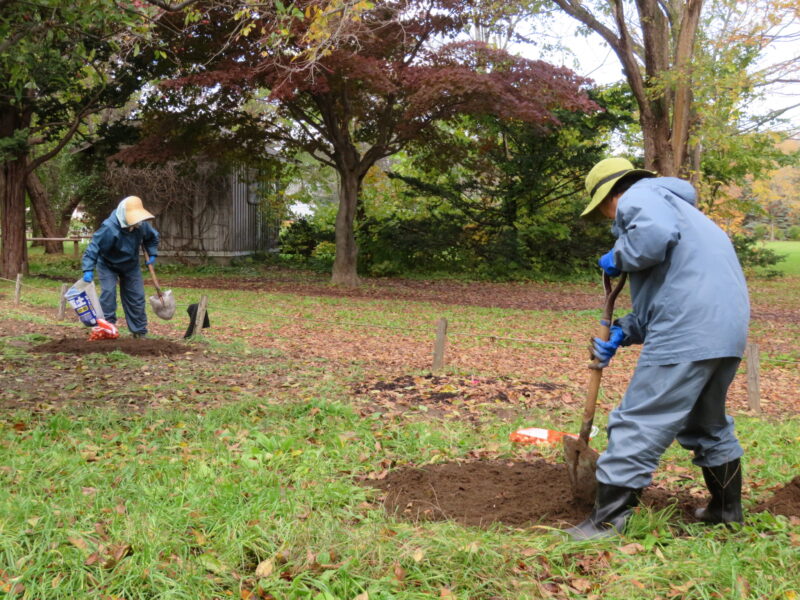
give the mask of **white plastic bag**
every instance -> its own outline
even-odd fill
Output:
[[[88,327],[93,327],[97,325],[98,319],[105,320],[101,305],[93,282],[86,282],[81,278],[66,292],[65,297],[68,303],[73,307],[82,323]]]

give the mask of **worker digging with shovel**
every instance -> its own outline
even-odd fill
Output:
[[[99,300],[106,320],[111,323],[116,323],[116,288],[119,281],[121,301],[128,327],[135,338],[144,338],[148,334],[144,284],[139,264],[139,250],[143,247],[148,258],[146,264],[151,267],[157,256],[159,241],[159,233],[149,222],[155,217],[144,208],[141,199],[135,196],[129,196],[120,202],[117,207],[94,234],[83,255],[82,266],[84,281],[91,282],[96,267],[102,290]]]
[[[608,448],[597,460],[595,505],[588,519],[566,531],[574,539],[594,539],[620,535],[667,447],[676,439],[684,448],[694,451],[694,463],[701,468],[711,497],[706,508],[697,511],[696,517],[708,523],[742,523],[741,493],[742,473],[740,461],[743,451],[735,435],[733,420],[725,411],[726,395],[745,349],[749,318],[749,299],[742,270],[728,235],[695,207],[696,192],[689,182],[637,169],[625,158],[611,158],[598,162],[584,180],[591,200],[581,216],[613,219],[614,247],[598,260],[606,275],[616,278],[625,272],[629,278],[633,312],[611,323],[609,340],[593,339],[593,352],[598,368],[606,367],[620,345],[643,344],[638,363],[621,403],[608,416]]]

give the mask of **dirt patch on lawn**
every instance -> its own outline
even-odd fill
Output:
[[[800,518],[800,476],[797,476],[785,486],[777,489],[772,497],[758,505],[754,510],[757,512],[766,511],[778,515]]]
[[[535,382],[506,376],[496,377],[473,376],[465,377],[445,375],[413,375],[405,374],[390,379],[378,378],[365,381],[353,386],[353,392],[364,400],[363,415],[378,412],[402,412],[406,415],[409,408],[416,409],[427,418],[455,416],[473,420],[487,413],[512,418],[530,406],[563,408],[577,400],[566,389],[566,385],[552,382]]]
[[[591,505],[578,502],[573,498],[566,467],[541,460],[525,462],[494,460],[432,465],[420,468],[405,468],[390,472],[383,480],[366,482],[385,492],[384,504],[388,512],[395,513],[410,520],[453,520],[465,525],[482,526],[498,523],[514,526],[539,525],[557,527],[573,525],[585,519],[591,510]],[[673,491],[652,486],[643,493],[642,504],[658,511],[677,501],[678,510],[674,514],[685,522],[693,520],[694,509],[705,504],[703,499],[692,496],[685,490]]]
[[[128,355],[143,356],[156,356],[181,354],[194,351],[191,347],[166,340],[150,338],[120,338],[113,340],[101,340],[89,341],[84,338],[74,338],[62,337],[62,338],[32,347],[28,352],[37,353],[62,353],[82,355],[94,353],[109,353],[115,351],[120,351]]]
[[[452,520],[467,526],[487,526],[496,522],[515,527],[537,525],[560,528],[579,523],[589,515],[592,505],[578,502],[573,497],[565,465],[539,460],[526,461],[485,460],[469,462],[457,462],[399,469],[389,472],[384,479],[364,482],[385,492],[383,500],[386,510],[410,521],[425,521]],[[694,510],[706,505],[706,498],[694,496],[686,489],[666,489],[653,484],[642,494],[642,504],[654,510],[661,510],[675,503],[676,507],[672,520],[687,523],[696,522]],[[800,475],[786,485],[775,490],[774,495],[754,508],[753,512],[767,511],[774,514],[800,518]]]

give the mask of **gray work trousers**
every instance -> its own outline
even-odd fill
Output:
[[[142,275],[138,264],[133,268],[117,271],[100,259],[97,263],[97,272],[101,287],[100,302],[105,318],[111,323],[117,323],[116,310],[117,306],[116,297],[116,288],[119,281],[120,297],[129,330],[133,333],[142,334],[147,334],[147,321],[144,286]]]
[[[609,415],[608,430],[608,446],[597,462],[597,480],[601,483],[640,490],[648,485],[662,455],[675,438],[685,448],[694,452],[694,464],[703,467],[719,466],[742,456],[743,451],[735,435],[733,419],[725,413],[726,394],[740,363],[739,357],[728,357],[669,365],[637,367],[621,403]]]

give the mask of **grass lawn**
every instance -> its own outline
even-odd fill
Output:
[[[777,241],[773,242],[765,242],[764,246],[780,255],[786,255],[786,259],[777,264],[775,268],[785,274],[796,275],[800,275],[800,241]]]
[[[800,472],[797,351],[800,328],[784,316],[798,309],[795,279],[751,283],[766,319],[754,323],[753,334],[762,347],[762,417],[747,412],[745,372],[738,375],[730,400],[746,455],[745,526],[731,530],[683,522],[672,509],[638,511],[624,538],[576,544],[535,525],[471,527],[450,521],[410,521],[384,511],[380,492],[364,484],[396,469],[457,461],[560,461],[560,448],[532,449],[510,443],[508,433],[525,424],[567,429],[578,423],[585,378],[585,340],[599,317],[599,309],[525,310],[368,298],[327,297],[262,291],[174,288],[180,311],[173,321],[150,320],[155,338],[182,342],[185,305],[208,293],[212,327],[182,355],[154,358],[116,352],[78,356],[31,354],[31,347],[52,339],[87,335],[77,323],[54,321],[57,281],[28,278],[21,306],[12,306],[13,284],[0,284],[0,598],[201,599],[417,600],[435,598],[482,600],[544,598],[662,599],[760,598],[794,600],[800,593],[800,520],[751,510]],[[404,375],[423,382],[430,364],[435,320],[443,315],[450,321],[445,378],[450,401],[435,404],[400,388],[381,396],[363,391],[365,383],[390,382]],[[674,445],[665,457],[655,485],[674,492],[703,495],[702,480],[686,452]],[[458,381],[496,382],[503,378],[510,388],[532,382],[543,384],[532,396],[471,402]],[[598,423],[620,397],[635,362],[635,351],[620,354],[605,374]],[[591,307],[597,288],[552,287],[572,300],[585,291]]]

